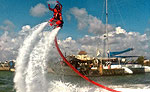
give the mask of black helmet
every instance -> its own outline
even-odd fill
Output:
[[[59,4],[56,4],[55,8],[57,9],[61,9],[60,8]]]

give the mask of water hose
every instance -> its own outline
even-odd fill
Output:
[[[65,58],[60,49],[57,42],[57,38],[55,36],[55,45],[57,49],[57,50],[59,53],[59,54],[66,64],[74,71],[80,76],[84,79],[95,85],[107,90],[113,92],[122,92],[120,91],[119,91],[109,88],[98,83],[90,79],[84,75],[79,72],[73,65],[69,63],[67,59]]]

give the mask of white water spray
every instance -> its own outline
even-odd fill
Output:
[[[27,91],[25,92],[48,92],[48,88],[45,73],[46,75],[46,71],[45,71],[47,67],[46,65],[48,61],[48,56],[50,49],[51,51],[53,40],[54,42],[54,39],[58,32],[60,28],[57,28],[55,29],[51,32],[47,32],[44,34],[44,38],[42,38],[35,48],[33,50],[31,54],[30,55],[29,65],[27,69],[28,72],[27,73],[26,79]]]
[[[45,27],[47,24],[47,22],[45,22],[41,24],[32,29],[33,30],[35,30],[24,40],[23,44],[19,50],[18,56],[16,62],[16,73],[14,78],[15,88],[17,92],[47,92],[46,83],[45,73],[47,58],[48,52],[50,51],[50,47],[56,35],[60,28],[58,28],[54,30],[50,33],[50,32],[44,36],[45,37],[41,39],[38,44],[37,43],[37,39],[40,33]],[[37,45],[35,45],[36,43]]]
[[[26,92],[25,83],[26,85],[25,80],[26,73],[25,71],[28,64],[28,62],[29,56],[33,48],[34,44],[36,41],[36,39],[38,35],[44,28],[47,24],[47,22],[45,22],[41,24],[34,28],[33,27],[33,31],[35,28],[35,31],[24,40],[23,44],[19,50],[18,56],[16,60],[16,73],[14,79],[15,87],[17,91],[18,92]]]

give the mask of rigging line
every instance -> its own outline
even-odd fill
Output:
[[[148,19],[145,27],[146,28],[145,32],[150,31],[150,25],[149,27],[150,23],[150,19]]]
[[[101,18],[102,20],[104,15],[105,9],[105,2],[103,2],[103,6]]]
[[[90,79],[84,75],[83,75],[71,64],[70,64],[64,56],[59,48],[57,41],[57,40],[56,36],[55,38],[54,42],[55,40],[55,45],[57,50],[62,58],[68,66],[80,76],[84,79],[95,85],[107,90],[113,92],[121,92],[116,90],[115,90],[102,85]]]
[[[121,18],[123,25],[123,27],[125,27],[125,23],[122,16],[118,6],[116,0],[114,0],[115,2],[115,4],[117,8],[117,10]]]

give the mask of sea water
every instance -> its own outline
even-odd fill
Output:
[[[119,90],[123,92],[150,92],[150,73],[146,73],[144,74],[129,75],[121,76],[109,76],[95,77],[91,78],[97,81],[97,82],[109,87],[110,87],[114,89]],[[80,77],[78,76],[64,76],[62,79],[62,75],[56,75],[51,73],[47,73],[47,78],[48,92],[109,92],[104,90],[93,85],[89,83]],[[0,71],[0,92],[16,92],[14,88],[13,78],[14,76],[14,72],[4,71]]]

